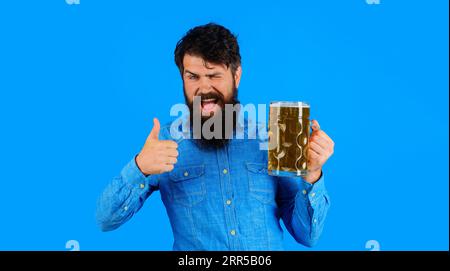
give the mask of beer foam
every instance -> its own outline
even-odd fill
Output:
[[[292,107],[294,108],[305,107],[309,108],[311,106],[307,103],[303,102],[297,102],[279,101],[275,101],[270,103],[270,107]]]

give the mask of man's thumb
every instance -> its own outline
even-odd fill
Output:
[[[311,124],[313,131],[317,131],[320,130],[320,126],[317,120],[313,120],[311,123]]]
[[[160,124],[158,119],[156,118],[153,119],[154,125],[150,133],[149,138],[149,139],[158,140],[158,138],[160,130]]]

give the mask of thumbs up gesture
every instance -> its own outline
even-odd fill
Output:
[[[146,175],[155,174],[160,174],[166,172],[173,171],[174,165],[177,161],[178,153],[177,149],[178,145],[175,141],[169,140],[159,140],[160,124],[158,118],[153,118],[154,125],[142,149],[136,158],[136,162],[138,166],[142,173]]]

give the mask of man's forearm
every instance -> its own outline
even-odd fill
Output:
[[[150,177],[145,177],[137,167],[133,158],[124,168],[119,176],[113,179],[111,183],[106,187],[97,202],[97,222],[103,231],[108,231],[113,230],[119,227],[131,218],[142,206],[144,202],[148,197],[156,188],[151,182]]]
[[[283,220],[287,228],[296,241],[306,246],[311,247],[317,242],[321,234],[328,209],[330,204],[328,195],[324,185],[324,180],[322,175],[314,184],[314,185],[302,180],[301,186],[302,188],[297,192],[292,204],[285,204],[283,212]]]

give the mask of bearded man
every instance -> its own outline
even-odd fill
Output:
[[[231,136],[239,125],[233,113],[231,129],[225,129],[227,120],[223,112],[225,105],[239,105],[237,93],[242,73],[240,52],[236,36],[223,26],[211,23],[190,29],[175,47],[175,62],[181,74],[185,99],[190,112],[191,127],[197,114],[203,127],[212,118],[222,118],[221,125],[211,125],[211,129],[222,129],[212,138],[201,135],[174,140],[169,124],[161,127],[158,119],[154,119],[154,125],[142,149],[107,186],[98,200],[97,221],[103,231],[114,230],[126,222],[141,208],[148,197],[155,191],[160,191],[171,225],[174,237],[173,250],[283,250],[283,231],[279,221],[284,221],[287,231],[300,243],[309,247],[314,245],[321,234],[330,202],[324,183],[322,168],[333,152],[334,144],[330,137],[320,128],[317,120],[312,122],[313,131],[309,140],[308,165],[308,174],[300,178],[273,176],[267,174],[267,150],[260,149],[260,139],[238,138]]]

